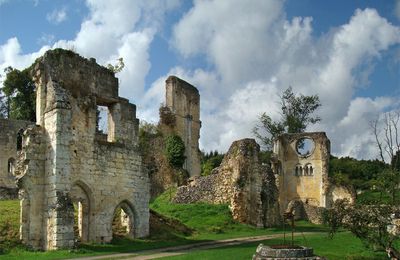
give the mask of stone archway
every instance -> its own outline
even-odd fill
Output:
[[[116,236],[124,236],[130,238],[134,238],[135,236],[135,216],[133,207],[129,202],[125,200],[118,204],[114,211],[113,218],[111,225],[112,225],[113,237]]]
[[[93,205],[91,198],[91,193],[89,187],[84,183],[78,180],[72,187],[70,194],[70,196],[74,206],[74,221],[75,237],[78,241],[85,242],[90,241],[90,219],[91,205]]]

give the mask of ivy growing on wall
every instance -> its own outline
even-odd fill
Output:
[[[168,161],[172,167],[177,168],[182,168],[183,164],[185,160],[185,154],[184,156],[185,151],[185,147],[184,143],[180,137],[176,135],[171,135],[166,138],[165,147],[165,153],[168,160]]]

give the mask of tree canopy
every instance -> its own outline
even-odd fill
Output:
[[[6,78],[1,89],[3,95],[0,99],[0,111],[2,114],[2,116],[11,119],[15,119],[24,120],[35,121],[35,86],[33,82],[29,72],[29,68],[25,69],[21,71],[11,67],[5,69],[6,74]]]
[[[253,128],[253,132],[256,136],[269,151],[272,148],[274,139],[281,134],[286,133],[299,133],[304,132],[309,124],[315,124],[322,119],[318,116],[313,116],[314,113],[321,105],[318,95],[305,96],[304,94],[296,95],[293,91],[291,87],[290,87],[284,91],[280,97],[281,101],[281,120],[275,121],[266,113],[261,114],[259,118],[260,123]]]

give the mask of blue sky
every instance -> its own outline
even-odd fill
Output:
[[[400,103],[400,0],[368,0],[364,1],[348,0],[323,1],[315,0],[291,0],[283,1],[249,0],[204,1],[162,0],[139,1],[117,0],[113,1],[97,0],[78,1],[36,0],[0,0],[0,71],[9,66],[20,68],[28,66],[48,49],[58,47],[73,49],[85,57],[95,57],[100,64],[115,63],[117,58],[123,57],[127,67],[117,75],[120,79],[120,94],[137,105],[139,118],[151,122],[157,122],[159,104],[164,100],[164,81],[168,75],[174,74],[198,86],[201,96],[201,116],[203,123],[200,142],[202,149],[225,151],[234,140],[252,136],[251,130],[261,112],[268,112],[274,119],[279,117],[279,94],[290,85],[296,92],[319,95],[323,105],[319,112],[323,122],[308,129],[312,131],[326,131],[332,143],[332,152],[337,155],[361,158],[377,158],[377,151],[368,127],[369,122],[385,112],[399,110]]]

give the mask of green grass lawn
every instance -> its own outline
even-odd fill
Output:
[[[366,250],[361,241],[356,238],[348,232],[341,232],[335,236],[332,240],[327,238],[326,234],[307,236],[306,241],[300,237],[295,239],[295,243],[298,244],[310,246],[314,248],[314,253],[318,255],[327,257],[330,260],[372,260],[387,259],[387,256],[382,252],[374,252],[371,250]],[[249,243],[236,246],[227,247],[198,251],[194,251],[187,254],[171,257],[166,257],[161,259],[171,259],[178,260],[191,259],[224,260],[233,259],[237,260],[246,259],[246,260],[251,259],[257,247],[261,243]],[[260,242],[266,245],[282,244],[282,239],[272,239]]]
[[[0,201],[0,230],[6,231],[7,239],[2,241],[3,233],[0,238],[0,248],[4,249],[3,255],[0,255],[0,259],[61,259],[95,255],[116,253],[133,252],[148,249],[152,249],[170,246],[187,244],[202,241],[224,239],[237,237],[263,235],[282,233],[283,227],[264,229],[258,229],[252,226],[241,224],[233,221],[227,205],[211,205],[202,203],[192,204],[175,204],[170,202],[170,195],[168,191],[153,201],[150,206],[154,210],[163,215],[178,220],[195,231],[190,235],[166,228],[162,228],[147,239],[138,239],[134,240],[124,239],[118,239],[109,244],[104,245],[98,244],[82,244],[77,249],[46,252],[35,252],[29,250],[18,242],[19,216],[19,201]],[[334,259],[344,259],[348,256],[358,256],[373,257],[363,259],[379,259],[383,254],[376,254],[371,250],[364,248],[359,240],[349,233],[341,232],[335,236],[334,240],[329,240],[326,234],[313,235],[304,241],[301,237],[297,238],[299,243],[314,247],[316,253]],[[182,257],[189,259],[197,258],[202,259],[248,259],[254,253],[258,243],[201,251]],[[304,221],[296,222],[296,232],[324,232],[328,230],[321,225],[314,225]],[[277,239],[268,241],[264,243],[282,243],[282,240]],[[346,259],[361,259],[352,257]]]

